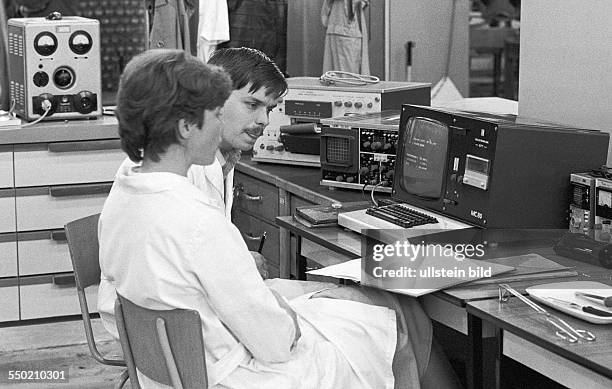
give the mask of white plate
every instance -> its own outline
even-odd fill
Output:
[[[612,309],[596,302],[575,295],[575,292],[582,292],[605,296],[612,296],[612,286],[606,285],[598,282],[588,281],[575,281],[571,282],[566,282],[543,284],[527,288],[526,290],[533,299],[541,303],[549,306],[573,316],[595,324],[612,324],[612,317],[603,317],[584,312],[578,309],[574,309],[556,301],[548,299],[550,297],[570,302],[576,303],[582,306],[591,306],[598,309],[612,313]]]

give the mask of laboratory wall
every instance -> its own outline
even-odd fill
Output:
[[[414,42],[411,72],[411,81],[436,83],[442,78],[445,72],[452,7],[455,6],[455,18],[452,39],[449,76],[463,95],[468,97],[469,85],[468,65],[469,55],[469,28],[468,24],[469,0],[371,0],[367,12],[367,21],[369,29],[369,53],[371,73],[383,79],[398,81],[406,80],[407,71],[406,50],[405,44],[409,41]],[[320,11],[324,0],[289,0],[288,5],[287,58],[287,73],[294,76],[321,76],[325,30],[321,23]]]
[[[520,63],[519,86],[519,115],[543,119],[588,128],[599,129],[612,133],[612,73],[610,65],[612,61],[612,2],[608,0],[595,0],[587,2],[579,0],[556,0],[553,5],[547,1],[524,1],[521,8]],[[607,164],[612,166],[612,153],[609,148]]]

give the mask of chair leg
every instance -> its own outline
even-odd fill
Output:
[[[116,389],[122,389],[126,382],[129,377],[129,374],[127,368],[126,371],[125,369],[119,377],[118,376],[117,382],[114,387]]]

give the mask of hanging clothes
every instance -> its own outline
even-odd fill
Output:
[[[216,48],[218,44],[228,41],[230,38],[229,21],[227,0],[199,0],[199,20],[197,40],[197,56],[207,62],[213,52]]]
[[[162,48],[183,49],[192,53],[196,52],[191,46],[191,35],[189,29],[189,20],[196,10],[197,4],[196,0],[155,0],[153,14],[152,25],[149,38],[150,48]]]
[[[272,59],[283,73],[286,71],[287,0],[227,0],[228,5],[230,32],[230,40],[219,45],[223,48],[246,47],[258,49]]]
[[[324,0],[321,12],[321,20],[326,29],[325,43],[323,59],[323,72],[334,70],[369,75],[368,34],[365,16],[365,10],[370,0]]]

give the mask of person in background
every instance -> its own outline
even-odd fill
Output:
[[[211,164],[223,142],[224,100],[230,96],[230,80],[220,68],[208,65],[180,50],[153,50],[141,54],[128,63],[120,81],[117,111],[122,148],[138,166],[125,166],[118,174],[101,213],[99,227],[101,281],[99,294],[115,290],[138,305],[154,309],[193,309],[199,312],[202,325],[209,385],[214,388],[450,388],[457,387],[444,379],[431,345],[431,325],[414,298],[400,308],[392,294],[377,290],[330,285],[311,293],[295,296],[289,301],[267,285],[261,277],[239,232],[213,200],[192,184],[187,177],[190,166]],[[103,299],[98,306],[105,327],[112,332],[117,329],[105,320],[112,309]],[[139,374],[142,387],[158,387],[157,383]],[[363,303],[352,298],[362,294]],[[338,290],[334,297],[324,292]]]
[[[233,187],[234,167],[240,158],[242,152],[252,150],[254,143],[268,124],[268,114],[280,101],[287,90],[287,84],[283,75],[273,61],[260,51],[252,48],[243,47],[216,50],[212,55],[208,63],[223,68],[229,75],[232,81],[232,92],[225,104],[224,111],[222,142],[213,162],[208,166],[196,165],[191,166],[188,172],[188,179],[219,207],[230,221],[233,201]],[[263,278],[267,278],[268,274],[265,258],[259,253],[252,251],[251,253]],[[127,157],[118,171],[138,164]]]

